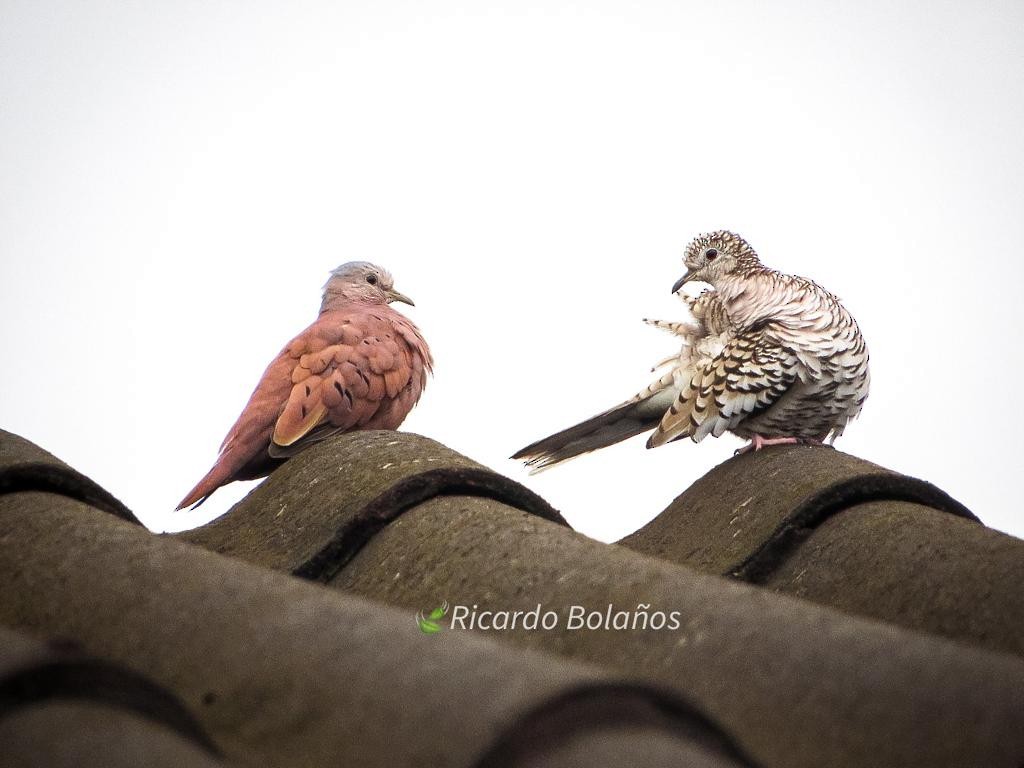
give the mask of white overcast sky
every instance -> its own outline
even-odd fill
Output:
[[[672,338],[640,323],[642,317],[681,319],[685,308],[670,294],[685,243],[698,232],[727,227],[744,235],[772,267],[812,277],[842,297],[861,324],[872,354],[873,389],[862,416],[837,443],[840,449],[938,484],[995,527],[1024,537],[1017,482],[1024,431],[1021,294],[1024,220],[1024,2],[1002,2],[393,2],[10,2],[0,2],[0,360],[0,425],[38,443],[112,491],[154,529],[186,527],[224,512],[247,487],[224,488],[194,514],[170,510],[212,463],[218,446],[273,354],[315,317],[327,271],[346,260],[367,259],[388,267],[417,307],[398,306],[420,325],[436,353],[436,376],[403,428],[428,435],[530,486],[551,501],[581,532],[610,541],[639,527],[742,443],[732,437],[647,450],[639,438],[532,478],[506,457],[519,447],[623,400],[648,382],[650,366],[676,348]]]

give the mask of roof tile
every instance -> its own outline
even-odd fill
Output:
[[[453,494],[490,498],[563,525],[568,524],[546,501],[521,485],[432,440],[414,434],[383,431],[359,431],[343,435],[345,450],[305,450],[302,462],[288,461],[234,507],[245,512],[228,514],[200,528],[181,533],[180,538],[218,552],[316,580],[326,580],[336,568],[378,530],[407,509],[428,498]]]
[[[733,768],[751,764],[712,723],[666,689],[556,658],[518,650],[470,634],[448,633],[442,638],[421,635],[411,612],[385,607],[160,537],[63,496],[37,491],[0,495],[0,578],[6,586],[0,605],[0,623],[45,635],[73,637],[92,653],[139,670],[178,695],[198,713],[204,727],[230,760],[263,766],[357,765],[361,766],[432,765],[436,766],[521,765],[527,762],[503,762],[490,750],[494,744],[533,744],[544,747],[522,755],[529,764],[566,768],[590,763],[606,764],[626,750],[642,764],[674,767],[696,753],[706,768]],[[545,730],[537,713],[552,712],[564,726],[560,731]]]
[[[984,527],[969,511],[936,487],[826,447],[777,447],[739,456],[723,463],[698,480],[648,525],[618,543],[680,564],[758,584],[836,608],[1001,651],[1024,654],[1024,591],[1024,541]]]
[[[390,516],[391,523],[347,546],[328,548],[327,543],[342,541],[363,506],[349,503],[351,489],[333,495],[326,484],[310,495],[304,462],[318,467],[315,478],[335,466],[373,466],[378,460],[365,444],[342,434],[291,459],[289,475],[277,475],[232,510],[231,540],[224,539],[225,528],[206,541],[262,564],[302,573],[303,557],[283,561],[260,552],[273,528],[289,528],[298,552],[330,552],[338,557],[308,574],[338,588],[411,609],[446,600],[485,610],[530,610],[538,604],[565,614],[574,604],[596,610],[631,610],[643,603],[652,611],[679,611],[682,626],[675,632],[567,631],[563,620],[556,631],[509,630],[488,635],[517,645],[556,652],[671,686],[707,711],[765,764],[781,766],[901,765],[905,766],[1018,765],[1024,755],[1024,734],[1019,727],[1019,713],[1024,710],[1024,661],[867,621],[640,554],[626,548],[601,544],[562,526],[489,498],[439,495]],[[851,462],[845,473],[830,471],[826,464],[808,463],[807,474],[817,473],[818,485],[806,487],[798,498],[812,498],[825,480],[837,498],[847,498],[857,481],[865,489],[903,488],[912,498],[929,500],[968,515],[933,487]],[[391,440],[397,456],[409,436],[395,435]],[[298,493],[305,501],[278,513]],[[842,456],[823,449],[821,456]]]
[[[624,546],[712,573],[735,576],[756,583],[811,529],[829,516],[855,504],[877,500],[898,500],[918,503],[971,520],[977,520],[969,510],[930,483],[906,476],[827,447],[803,446],[780,446],[735,456],[698,479],[665,510],[644,527],[618,542]]]
[[[47,644],[0,627],[0,741],[5,768],[132,768],[142,765],[171,768],[211,768],[220,764],[213,746],[191,715],[170,694],[131,671],[108,662],[87,657],[65,643]]]
[[[0,429],[0,494],[31,490],[46,491],[74,498],[126,520],[139,523],[137,519],[125,505],[96,483],[33,443],[17,435]]]

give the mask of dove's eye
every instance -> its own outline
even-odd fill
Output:
[[[706,260],[708,261],[712,261],[718,256],[718,252],[715,248],[710,248],[705,252]]]
[[[369,274],[366,278],[367,282],[372,285],[376,285],[378,281],[377,275],[373,274]]]

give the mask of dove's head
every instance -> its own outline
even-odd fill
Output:
[[[344,264],[332,270],[331,275],[323,289],[322,311],[332,308],[337,304],[354,301],[367,303],[382,304],[398,301],[413,305],[413,300],[394,289],[394,279],[386,269],[368,262],[358,261]]]
[[[706,282],[716,287],[718,279],[762,266],[756,253],[748,243],[737,234],[724,230],[720,230],[711,233],[700,235],[688,244],[684,253],[684,264],[687,268],[687,272],[673,287],[672,292],[676,293],[685,283],[693,281]]]

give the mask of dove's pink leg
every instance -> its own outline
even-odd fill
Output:
[[[786,437],[768,438],[755,434],[749,444],[737,450],[735,454],[742,454],[751,451],[757,451],[765,447],[776,445],[797,444],[809,444],[820,445],[823,441],[808,438]]]

